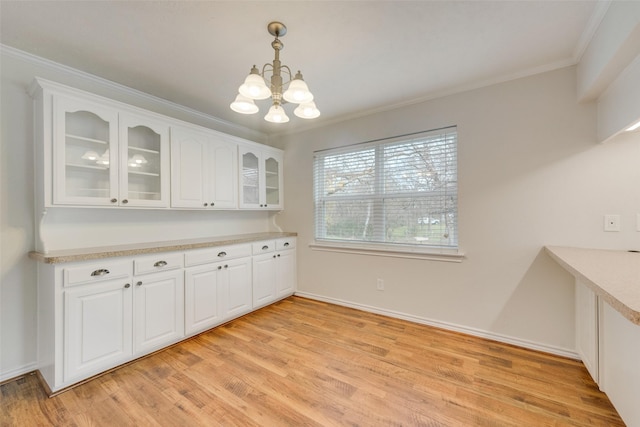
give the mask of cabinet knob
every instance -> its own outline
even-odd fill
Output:
[[[228,267],[228,265],[224,265],[224,268],[227,269]]]
[[[210,205],[211,206],[213,207],[215,204],[214,202],[211,202]]]
[[[112,203],[116,203],[117,201],[117,199],[115,198],[113,198],[109,201]]]
[[[278,254],[277,257],[280,257],[282,255]]]
[[[131,285],[128,283],[124,285],[124,288],[130,288]]]
[[[165,267],[167,264],[167,262],[163,260],[162,260],[160,261],[159,261],[155,263],[154,264],[155,267]]]
[[[93,271],[91,274],[91,276],[103,276],[110,273],[108,269],[100,269]]]
[[[141,286],[143,284],[142,281],[138,281],[136,284],[137,286]]]
[[[123,199],[122,202],[123,204],[127,204],[128,202],[128,200],[127,199]]]
[[[204,206],[207,207],[208,205],[208,203],[204,203]]]
[[[276,255],[273,255],[273,258],[276,258]]]
[[[222,269],[222,266],[218,266],[217,269],[220,270]]]

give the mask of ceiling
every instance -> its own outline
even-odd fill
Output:
[[[0,42],[4,44],[157,96],[235,124],[273,135],[307,128],[514,78],[575,64],[598,25],[609,2],[585,1],[187,1],[15,1],[0,0]],[[230,110],[229,106],[253,64],[262,65],[273,60],[272,37],[267,31],[267,24],[275,19],[288,27],[280,60],[294,71],[301,70],[322,114],[317,120],[304,120],[293,115],[291,106],[285,107],[291,119],[290,123],[277,125],[263,121],[269,101],[257,101],[261,112],[252,116],[241,115]]]

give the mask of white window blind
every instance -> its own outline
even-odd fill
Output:
[[[431,249],[458,249],[457,208],[457,127],[442,129],[315,152],[314,163],[315,237],[318,242],[398,245]]]

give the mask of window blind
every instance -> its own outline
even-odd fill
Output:
[[[458,248],[457,207],[457,127],[441,129],[315,152],[314,163],[315,237],[317,241],[397,245],[431,248]]]

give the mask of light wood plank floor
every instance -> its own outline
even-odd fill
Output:
[[[116,370],[52,398],[47,398],[36,377],[31,375],[1,386],[0,426],[336,426],[624,426],[605,395],[599,391],[580,362],[425,326],[297,297],[292,297]]]

